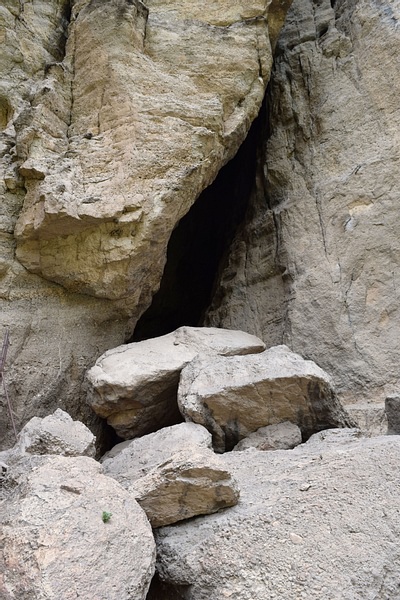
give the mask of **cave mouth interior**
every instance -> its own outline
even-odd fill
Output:
[[[186,215],[181,219],[171,235],[168,246],[166,263],[159,290],[153,297],[152,303],[139,320],[129,342],[139,341],[166,334],[184,325],[193,326],[201,326],[206,311],[210,304],[217,281],[237,228],[244,219],[248,202],[255,180],[257,156],[264,114],[264,107],[253,123],[245,140],[232,160],[222,168],[213,183],[204,190]]]

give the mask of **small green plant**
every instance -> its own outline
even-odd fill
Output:
[[[102,519],[104,523],[108,523],[110,520],[113,514],[107,511],[103,511],[102,515]]]

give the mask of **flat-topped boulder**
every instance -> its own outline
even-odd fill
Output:
[[[292,352],[285,346],[275,346],[261,353],[247,356],[220,357],[198,357],[183,369],[179,385],[178,400],[179,407],[186,420],[202,424],[212,433],[214,449],[219,452],[230,450],[242,439],[261,427],[289,421],[299,426],[304,438],[308,438],[311,434],[327,428],[352,426],[352,422],[336,397],[332,382],[329,376],[312,361],[305,360],[299,355]]]
[[[95,412],[102,417],[116,430],[119,436],[125,439],[140,436],[177,422],[181,419],[177,405],[177,391],[181,370],[198,355],[208,354],[229,356],[263,352],[265,345],[260,339],[245,332],[214,328],[181,327],[172,333],[152,339],[120,346],[107,352],[101,356],[87,374],[89,386],[88,401]]]

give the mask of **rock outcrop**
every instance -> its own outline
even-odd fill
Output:
[[[0,193],[2,201],[0,220],[0,306],[4,324],[9,326],[13,346],[9,354],[9,384],[18,426],[34,416],[44,416],[59,406],[94,427],[98,426],[82,403],[82,381],[85,370],[107,349],[125,341],[159,285],[171,232],[205,187],[211,183],[221,167],[236,153],[261,105],[272,62],[271,44],[275,44],[289,2],[254,0],[241,5],[225,1],[218,4],[195,2],[128,1],[54,0],[36,2],[4,0],[0,15],[1,45],[0,68]],[[5,413],[0,422],[2,436],[11,430]]]
[[[269,345],[285,343],[293,350],[315,361],[334,377],[341,399],[350,402],[384,401],[386,396],[398,392],[400,351],[398,290],[399,282],[398,192],[400,139],[399,97],[400,93],[399,62],[398,7],[396,3],[372,3],[367,0],[332,2],[328,1],[294,0],[278,43],[268,100],[268,119],[269,137],[263,146],[264,166],[260,164],[258,182],[246,225],[237,236],[207,324],[242,329],[260,336]]]
[[[248,452],[233,452],[222,455],[221,459],[237,479],[241,490],[241,503],[227,511],[157,530],[156,537],[158,551],[157,570],[161,582],[154,584],[148,600],[183,597],[187,600],[220,600],[224,598],[239,600],[298,598],[326,600],[334,598],[365,599],[374,597],[397,598],[400,563],[400,531],[398,515],[400,492],[397,475],[400,440],[397,436],[385,436],[369,439],[352,430],[336,430],[332,432],[322,432],[294,450],[270,452],[251,452],[251,465]]]
[[[260,352],[265,348],[265,344],[254,336],[238,331],[231,331],[213,328],[201,328],[184,327],[164,336],[122,346],[106,352],[87,373],[89,388],[88,400],[95,413],[106,419],[122,438],[131,438],[142,435],[181,420],[177,404],[177,391],[180,374],[183,367],[200,354],[219,354],[227,356]]]
[[[230,450],[243,438],[263,426],[281,423],[287,421],[297,424],[306,438],[320,429],[350,426],[352,422],[337,399],[329,376],[312,361],[306,361],[300,356],[292,352],[285,346],[271,347],[262,353],[239,357],[199,357],[194,360],[182,371],[178,392],[178,401],[179,407],[186,420],[202,424],[211,431],[213,438],[213,446],[219,452]]]
[[[0,554],[0,595],[3,600],[72,600],[79,597],[103,600],[118,600],[122,597],[133,600],[145,600],[154,570],[155,558],[155,545],[151,529],[145,514],[130,494],[112,479],[101,474],[101,466],[89,457],[32,456],[15,467],[19,477],[14,478],[12,467],[8,476],[8,488],[3,487],[0,502],[0,537],[2,550]]]

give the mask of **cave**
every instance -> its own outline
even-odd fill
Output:
[[[181,326],[200,326],[212,298],[217,281],[235,233],[245,214],[249,197],[255,181],[257,154],[264,121],[265,107],[263,106],[258,116],[253,123],[246,138],[233,159],[222,168],[213,183],[203,191],[189,211],[179,222],[171,235],[168,246],[166,263],[159,290],[154,296],[151,305],[138,322],[129,342],[138,341],[166,334]]]

